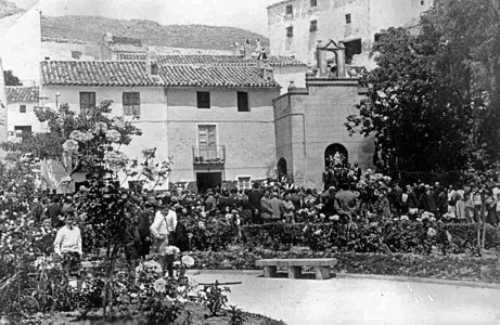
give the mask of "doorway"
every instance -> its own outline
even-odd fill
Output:
[[[349,160],[348,153],[346,147],[339,143],[335,143],[328,146],[325,151],[324,155],[325,163],[325,167],[328,168],[332,167],[336,165],[345,166],[347,165]]]
[[[218,187],[220,188],[220,187],[222,183],[222,172],[200,172],[196,173],[196,179],[197,183],[198,193],[206,193],[208,189],[212,189],[213,190]]]
[[[284,177],[286,177],[288,173],[287,170],[287,162],[285,158],[281,158],[278,162],[277,166],[278,174],[278,180],[280,180]]]

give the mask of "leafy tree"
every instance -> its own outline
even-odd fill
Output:
[[[13,74],[12,70],[5,70],[4,73],[4,81],[6,86],[22,86],[22,84],[19,78]]]
[[[87,251],[101,248],[105,249],[105,263],[106,269],[103,305],[105,310],[112,300],[112,286],[116,261],[120,253],[134,238],[135,219],[141,208],[141,198],[121,188],[117,178],[120,172],[130,175],[143,174],[147,180],[159,184],[166,180],[170,171],[170,162],[154,162],[154,150],[145,150],[145,162],[130,161],[119,149],[123,145],[128,145],[134,136],[138,136],[142,133],[130,121],[126,121],[121,117],[111,117],[111,101],[105,101],[96,107],[84,112],[77,114],[69,109],[68,105],[63,105],[56,110],[44,107],[36,110],[37,117],[43,122],[47,122],[50,132],[43,134],[36,134],[25,139],[20,143],[6,143],[2,146],[10,151],[42,159],[57,159],[66,169],[68,183],[75,171],[87,173],[88,186],[80,189],[75,197],[76,209],[84,225],[83,234],[84,247]]]
[[[460,1],[442,0],[422,18],[420,29],[417,34],[401,28],[386,30],[374,46],[378,67],[369,73],[362,81],[368,88],[368,98],[359,105],[359,113],[349,117],[346,126],[352,132],[359,132],[365,135],[374,135],[376,146],[376,163],[388,173],[402,170],[415,171],[437,171],[462,170],[472,163],[480,163],[494,151],[494,132],[498,137],[498,123],[497,92],[498,51],[494,52],[498,41],[498,19],[493,25],[496,16],[489,11],[498,0],[481,0],[478,7],[477,1],[468,0]],[[479,24],[470,24],[472,20]],[[487,82],[481,82],[487,76]]]
[[[423,23],[429,31],[439,34],[442,42],[446,44],[449,54],[456,63],[470,69],[472,73],[470,77],[471,91],[475,96],[481,98],[485,104],[485,109],[480,113],[474,131],[474,145],[476,149],[476,160],[486,160],[490,162],[498,161],[500,157],[500,11],[500,0],[464,0],[460,1],[440,0],[435,3],[434,9],[424,16]],[[461,75],[459,70],[447,70],[447,65],[441,65],[442,74],[453,76],[459,79]]]

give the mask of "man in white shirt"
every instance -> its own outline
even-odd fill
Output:
[[[169,276],[173,276],[173,261],[174,257],[170,256],[172,254],[166,254],[160,249],[166,247],[176,245],[172,241],[172,236],[175,232],[177,225],[177,217],[176,212],[169,208],[169,205],[164,205],[164,207],[156,212],[154,220],[150,228],[153,238],[155,238],[157,246],[157,250],[159,254],[161,259],[161,263],[164,269],[167,268],[168,270]]]
[[[76,225],[74,215],[70,213],[68,213],[65,220],[66,224],[58,230],[54,243],[54,252],[63,259],[62,265],[67,274],[73,274],[78,272],[80,268],[81,257],[82,253],[82,242],[80,229]]]

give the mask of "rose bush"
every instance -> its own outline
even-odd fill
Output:
[[[242,227],[243,241],[248,247],[255,247],[260,246],[277,250],[286,250],[295,245],[307,246],[315,250],[335,249],[339,251],[343,251],[363,253],[368,252],[378,253],[382,252],[405,253],[429,253],[432,246],[436,246],[447,253],[461,253],[468,252],[473,249],[476,238],[477,224],[451,224],[437,223],[433,224],[415,221],[402,220],[367,223],[356,223],[346,224],[338,222],[326,223],[304,223],[290,224],[281,222],[264,224],[246,225]],[[230,223],[224,220],[216,219],[205,221],[194,218],[185,221],[188,232],[192,234],[191,245],[194,249],[201,249],[222,250],[235,242],[235,235]],[[486,229],[486,249],[500,245],[500,234],[497,228],[488,225]]]

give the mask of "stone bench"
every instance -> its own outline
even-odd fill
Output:
[[[264,268],[264,277],[275,277],[277,273],[277,268],[286,268],[288,272],[288,278],[293,279],[300,277],[302,272],[302,267],[310,267],[314,269],[316,279],[329,279],[331,276],[331,268],[337,264],[337,260],[334,258],[328,258],[324,259],[265,259],[256,261],[256,266]]]

